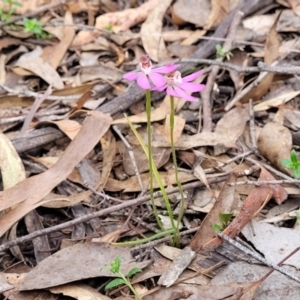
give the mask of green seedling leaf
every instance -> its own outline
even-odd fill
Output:
[[[233,214],[234,213],[220,213],[219,215],[219,219],[222,225],[224,225],[222,224],[226,225],[231,221]]]
[[[290,159],[281,159],[280,162],[284,167],[289,168],[293,168],[293,164]]]
[[[12,5],[20,7],[24,6],[21,4],[23,3],[21,3],[17,1],[14,1],[13,0]]]
[[[130,278],[131,277],[137,273],[141,272],[142,270],[139,268],[134,268],[130,270],[126,276],[128,278]]]
[[[213,226],[212,226],[215,231],[222,231],[222,227],[221,226],[217,224],[213,224]]]
[[[294,169],[293,172],[294,176],[296,179],[300,179],[300,168],[296,168],[298,169]]]
[[[116,278],[114,279],[105,286],[105,290],[111,289],[116,287],[120,285],[126,284],[126,282],[121,278]]]
[[[111,262],[110,267],[110,271],[114,273],[119,273],[120,271],[121,262],[121,258],[119,255],[115,260]]]
[[[290,159],[293,165],[296,166],[300,166],[300,161],[299,161],[296,153],[294,149],[293,149],[290,154]]]

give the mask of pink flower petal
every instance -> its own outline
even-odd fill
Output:
[[[187,82],[183,82],[180,84],[180,88],[186,91],[193,92],[198,92],[204,89],[205,87],[205,85],[201,84]]]
[[[156,87],[160,87],[165,85],[166,84],[166,80],[163,75],[162,75],[158,73],[152,73],[154,72],[150,73],[149,77],[150,79]]]
[[[179,98],[182,98],[188,101],[197,101],[198,99],[189,95],[183,90],[180,88],[175,86],[174,89],[175,93],[181,97]]]
[[[135,72],[129,72],[131,73],[127,73],[123,75],[123,78],[128,80],[131,81],[135,80],[140,74],[141,73]]]
[[[200,71],[193,73],[183,78],[182,79],[183,82],[189,82],[194,80],[200,76],[202,76],[200,75],[204,72],[201,70]]]
[[[146,89],[150,90],[151,88],[149,81],[146,75],[142,74],[139,76],[138,76],[137,80],[137,84],[143,89],[148,90]]]
[[[179,65],[173,64],[168,64],[168,65],[161,67],[156,68],[151,71],[155,73],[159,73],[166,74],[172,72],[177,69]]]
[[[166,91],[167,94],[173,96],[173,97],[177,97],[180,98],[180,96],[176,93],[172,87],[168,87]]]
[[[166,89],[167,85],[165,83],[163,86],[157,87],[152,88],[151,90],[156,91],[162,91]]]

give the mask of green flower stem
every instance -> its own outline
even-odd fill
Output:
[[[125,283],[129,288],[132,292],[137,300],[142,300],[142,299],[139,295],[135,289],[131,284],[129,279],[128,279],[120,272],[117,274],[123,279]]]
[[[179,191],[181,198],[180,205],[180,209],[178,218],[177,229],[176,233],[179,241],[180,237],[179,236],[179,230],[180,222],[183,216],[184,210],[184,196],[182,187],[181,183],[179,179],[178,168],[176,156],[175,146],[174,139],[174,120],[175,116],[174,97],[170,96],[171,107],[170,122],[170,132],[171,146],[173,162],[174,167],[175,171],[175,178]]]
[[[158,213],[154,202],[153,191],[153,170],[152,163],[149,159],[149,158],[153,158],[152,153],[152,144],[151,123],[151,94],[150,90],[146,90],[146,104],[147,124],[147,129],[148,149],[148,157],[149,167],[150,187],[150,196],[153,212],[155,216],[158,226],[163,230],[164,230],[163,225],[158,215]]]
[[[122,242],[118,243],[110,243],[114,246],[131,246],[143,244],[151,241],[154,240],[170,235],[174,234],[174,228],[167,230],[153,235],[147,238],[135,240],[135,241]]]
[[[146,155],[149,162],[152,166],[152,168],[153,174],[156,179],[160,189],[165,202],[165,204],[171,223],[172,228],[174,232],[178,231],[176,226],[174,220],[173,214],[169,199],[163,183],[161,178],[159,174],[153,159],[152,157],[149,157],[148,150],[143,140],[125,113],[125,117],[131,129],[135,135],[139,142],[143,150]],[[176,245],[178,244],[178,237],[177,233],[174,237],[173,243]]]

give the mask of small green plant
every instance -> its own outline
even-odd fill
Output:
[[[213,224],[213,229],[217,231],[223,231],[230,223],[232,219],[233,215],[233,213],[220,213],[219,216],[219,220],[221,224],[222,225],[217,224]]]
[[[296,179],[300,179],[300,162],[298,158],[295,150],[292,150],[290,153],[290,158],[288,159],[281,159],[280,162],[283,166],[289,169],[291,169],[293,170],[293,174]]]
[[[22,4],[20,2],[11,0],[2,0],[3,2],[8,4],[8,9],[6,13],[2,7],[0,10],[0,20],[4,22],[5,22],[9,21],[11,17],[15,10],[15,7],[22,7]]]
[[[37,38],[42,38],[47,39],[51,38],[51,35],[47,33],[47,32],[43,30],[43,26],[41,21],[35,18],[33,19],[24,18],[23,20],[24,26],[24,32],[29,32],[33,33],[36,37]]]
[[[224,50],[221,45],[217,44],[216,47],[216,54],[217,58],[223,58],[221,59],[227,58],[225,59],[230,60],[230,56],[231,57],[234,55],[229,51],[224,51]]]
[[[127,275],[124,275],[121,271],[121,258],[119,255],[115,260],[111,262],[110,266],[108,267],[111,272],[119,276],[111,281],[105,286],[105,290],[111,289],[123,284],[127,285],[134,295],[136,299],[140,300],[142,299],[134,288],[131,284],[129,279],[134,275],[139,272],[141,272],[141,268],[134,268],[129,271]]]

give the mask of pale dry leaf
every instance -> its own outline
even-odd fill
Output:
[[[224,115],[218,122],[215,129],[215,133],[219,134],[229,139],[234,142],[241,136],[245,128],[246,123],[249,119],[249,115],[247,106],[243,107],[236,107],[225,113]],[[224,145],[217,145],[214,149],[215,155],[219,155],[227,151]]]
[[[174,118],[174,119],[173,140],[175,144],[177,142],[183,131],[185,123],[186,120],[184,118],[175,115]],[[164,129],[164,135],[167,141],[171,142],[171,137],[170,120],[170,116],[169,113],[166,117]]]
[[[78,300],[92,300],[90,299],[97,300],[108,300],[112,299],[108,297],[99,293],[96,289],[93,288],[89,285],[81,283],[78,283],[74,284],[68,284],[55,287],[49,289],[50,292],[56,294],[61,294],[74,298]]]
[[[196,252],[192,251],[190,247],[186,246],[181,252],[173,261],[171,265],[168,268],[161,276],[158,281],[158,284],[163,285],[167,287],[169,287],[174,284],[174,283],[182,273],[188,266],[192,260],[196,257]]]
[[[290,157],[290,152],[292,149],[292,136],[290,130],[282,125],[276,122],[269,122],[264,126],[259,135],[257,142],[257,146],[260,153],[279,169],[285,172],[289,172],[280,162],[281,159],[286,159]]]
[[[187,22],[192,23],[199,26],[200,27],[204,27],[210,14],[211,10],[211,5],[209,0],[201,0],[203,1],[195,0],[179,0],[174,3],[173,8],[173,14],[174,14],[181,19]]]
[[[286,92],[281,95],[268,100],[262,102],[254,106],[254,111],[263,111],[273,107],[279,107],[279,106],[284,104],[291,100],[300,94],[300,91],[288,91],[290,92]]]
[[[3,185],[4,191],[14,186],[18,183],[26,179],[25,170],[21,159],[15,149],[11,141],[4,134],[0,133],[0,166],[2,178]]]
[[[134,267],[143,268],[149,264],[149,261],[137,262],[132,259],[129,248],[123,247],[113,246],[106,243],[79,243],[61,250],[42,261],[29,272],[20,283],[19,290],[27,290],[48,288],[84,279],[98,277],[115,277],[115,274],[112,273],[107,266],[119,256],[122,258],[121,270],[123,274],[127,274]]]
[[[81,129],[82,126],[76,121],[72,120],[59,120],[61,121],[56,121],[48,122],[57,125],[59,129],[63,132],[72,140],[74,139]]]
[[[250,17],[243,20],[242,23],[244,28],[249,29],[255,32],[261,36],[266,36],[269,32],[276,19],[276,14],[268,14],[270,15],[265,14],[263,14],[258,15],[254,15]]]
[[[0,193],[0,211],[17,204],[20,204],[0,219],[0,236],[2,236],[12,225],[26,214],[39,205],[39,201],[44,197],[50,193],[52,189],[69,175],[75,167],[93,148],[99,141],[101,137],[108,129],[111,123],[111,117],[100,112],[94,112],[90,113],[85,119],[83,123],[80,131],[76,137],[69,145],[56,164],[48,170],[41,174],[29,178],[21,182],[14,187]],[[23,193],[19,193],[21,189]]]
[[[91,200],[90,196],[92,193],[90,190],[71,195],[68,196],[55,194],[54,193],[50,193],[40,201],[42,202],[41,206],[43,207],[52,208],[59,208],[70,207],[78,204],[83,202],[88,204]]]
[[[31,72],[40,77],[44,80],[50,85],[57,89],[63,89],[64,85],[62,80],[56,70],[50,65],[51,64],[40,57],[36,57],[36,58],[22,62],[17,63],[16,66]],[[17,73],[19,71],[15,68],[12,70]]]
[[[242,231],[244,237],[252,243],[258,251],[264,255],[269,261],[275,264],[279,262],[291,253],[295,249],[299,246],[299,232],[289,228],[277,227],[271,224],[259,222],[252,220],[251,225],[247,225]],[[300,268],[300,253],[298,252],[291,257],[286,260],[283,264],[287,265],[286,264],[294,266],[298,269]],[[253,230],[256,233],[253,236]]]
[[[150,57],[153,61],[157,62],[166,61],[170,59],[170,57],[166,48],[164,41],[160,35],[162,31],[163,23],[163,18],[166,11],[171,4],[172,0],[161,0],[157,6],[153,10],[149,12],[147,18],[141,27],[141,37],[144,48],[146,52]]]
[[[112,27],[111,30],[116,33],[126,30],[139,23],[144,21],[148,15],[150,11],[156,7],[161,1],[159,0],[149,0],[140,6],[136,8],[132,9],[126,9],[122,11],[115,12],[103,14],[96,19],[95,29],[99,29],[101,30],[105,29],[109,26]]]
[[[222,21],[228,14],[230,10],[230,5],[229,0],[212,0],[211,3],[211,11],[209,16],[206,21],[206,23],[204,27],[204,29],[209,30],[218,26]]]

